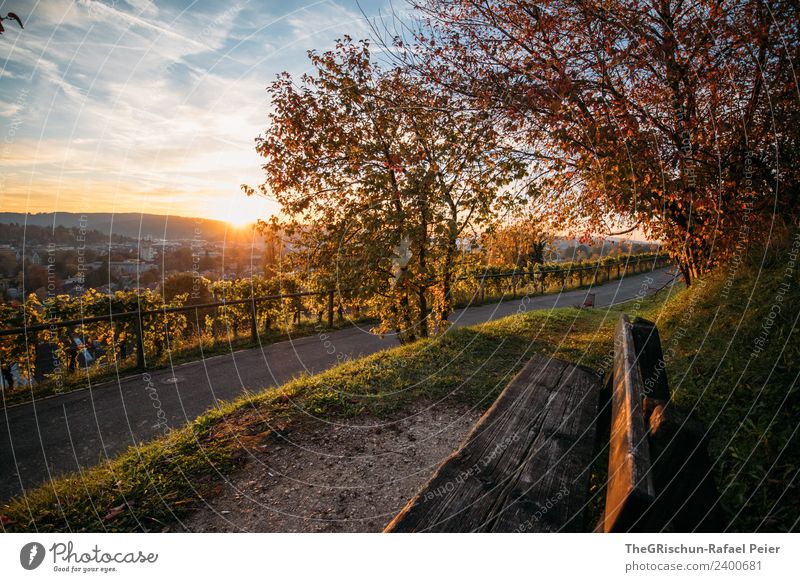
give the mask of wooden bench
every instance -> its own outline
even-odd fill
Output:
[[[605,510],[597,529],[604,532],[721,531],[724,527],[724,520],[707,450],[707,432],[703,424],[672,403],[665,362],[657,327],[651,322],[637,317],[632,323],[626,315],[621,315],[615,333],[614,367],[609,389],[601,393],[601,408],[611,404],[608,475]],[[605,429],[601,420],[600,435]]]
[[[477,424],[460,449],[441,465],[431,480],[388,525],[385,532],[499,532],[522,531],[583,531],[583,518],[595,437],[595,423],[600,380],[596,374],[570,363],[537,355],[530,360],[511,382]]]
[[[640,318],[632,322],[623,314],[614,333],[614,369],[602,391],[599,375],[567,362],[536,355],[520,371],[476,425],[461,447],[439,467],[435,474],[386,527],[385,532],[521,532],[588,531],[589,485],[593,462],[605,442],[609,449],[605,510],[594,530],[606,532],[641,531],[720,531],[722,521],[705,444],[704,427],[671,404],[665,366],[656,325]]]

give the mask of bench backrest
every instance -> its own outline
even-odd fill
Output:
[[[650,322],[644,322],[637,331],[626,315],[622,315],[615,330],[614,339],[614,364],[611,403],[612,409],[609,448],[608,483],[603,528],[605,532],[634,531],[655,498],[651,474],[650,454],[642,398],[645,390],[635,338],[639,338],[643,348],[652,340],[653,336]],[[647,354],[652,355],[655,350],[651,347]]]

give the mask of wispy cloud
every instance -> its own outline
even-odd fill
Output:
[[[304,2],[200,1],[189,4],[140,0],[49,0],[15,8],[26,21],[25,31],[10,30],[0,38],[0,133],[15,125],[0,159],[0,206],[5,209],[25,207],[34,210],[99,210],[165,207],[179,214],[215,214],[214,204],[239,200],[239,184],[260,180],[259,160],[253,149],[253,138],[262,131],[268,105],[264,88],[281,70],[301,72],[307,68],[305,53],[308,48],[324,50],[345,33],[357,37],[369,34],[356,0]],[[366,12],[378,12],[384,1],[360,2]]]

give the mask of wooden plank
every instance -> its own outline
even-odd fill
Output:
[[[479,421],[458,451],[441,465],[431,480],[386,527],[386,532],[498,532],[521,531],[580,531],[584,528],[583,515],[589,482],[590,466],[594,443],[599,378],[591,372],[569,363],[536,355],[528,362]]]
[[[658,401],[663,404],[670,400],[670,392],[667,378],[665,361],[663,355],[658,329],[654,323],[643,318],[637,317],[632,324],[632,333],[636,354],[636,359],[642,380],[642,397],[647,400]]]
[[[643,524],[641,518],[653,502],[654,496],[650,467],[649,447],[641,402],[642,380],[637,361],[631,323],[626,315],[621,315],[614,337],[614,387],[612,395],[612,420],[610,437],[608,482],[604,522],[604,532],[635,531]]]
[[[714,479],[714,473],[707,446],[707,431],[702,423],[685,411],[670,403],[656,406],[650,418],[650,435],[649,440],[654,488],[657,493],[656,499],[648,512],[648,530],[653,531],[692,532],[722,532],[728,522],[720,505],[720,498]]]

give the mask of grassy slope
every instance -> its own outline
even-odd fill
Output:
[[[301,428],[310,416],[355,418],[364,413],[388,418],[400,413],[408,401],[454,399],[485,408],[532,352],[539,351],[599,369],[607,367],[613,327],[620,312],[637,313],[658,320],[676,401],[695,410],[711,429],[712,454],[725,508],[732,517],[732,530],[791,530],[800,511],[795,478],[798,465],[796,422],[798,415],[797,379],[798,344],[793,325],[800,303],[796,286],[785,296],[783,312],[769,332],[770,350],[748,362],[748,353],[783,279],[785,259],[779,252],[764,271],[750,264],[741,266],[728,300],[721,303],[725,272],[711,277],[665,302],[664,298],[629,304],[607,311],[566,309],[522,314],[472,328],[456,329],[443,338],[423,341],[344,364],[319,375],[297,379],[276,390],[234,402],[157,441],[129,451],[115,461],[35,490],[1,509],[6,530],[107,531],[156,530],[176,520],[218,490],[225,476],[244,460],[252,446],[267,446],[284,432]],[[745,308],[742,301],[752,293],[753,303]]]
[[[798,269],[788,270],[791,246],[784,243],[766,253],[754,250],[735,271],[722,269],[680,294],[653,313],[658,319],[673,398],[680,404],[693,409],[709,428],[711,457],[716,460],[714,469],[723,504],[731,520],[730,529],[736,531],[797,531],[800,512],[800,496],[798,492],[798,470],[800,466],[800,436],[797,431],[800,414],[800,393],[797,382],[800,371],[800,340],[796,331],[800,305]],[[726,292],[726,284],[730,273],[733,284]],[[758,350],[760,338],[764,340],[763,350]]]

